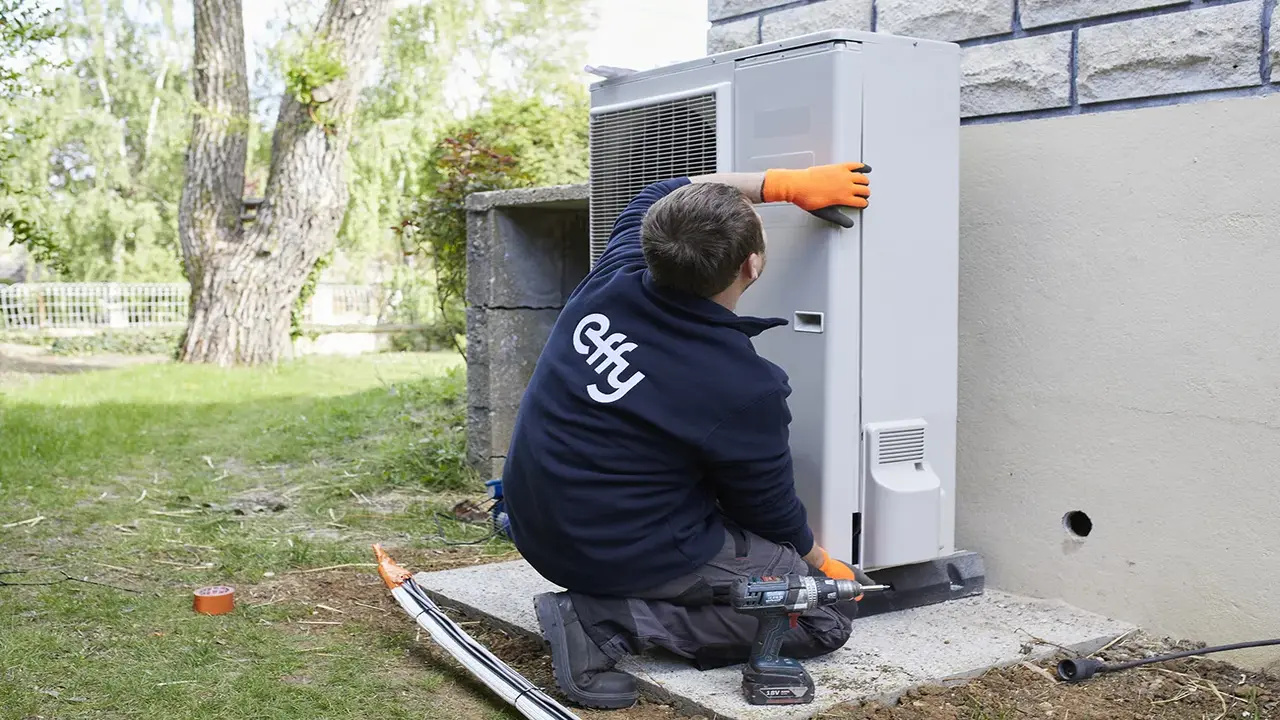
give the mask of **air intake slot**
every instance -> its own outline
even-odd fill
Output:
[[[878,440],[877,464],[884,464],[904,462],[916,462],[924,460],[925,454],[925,427],[916,427],[882,431],[879,435]]]
[[[592,266],[603,252],[615,221],[630,200],[649,183],[669,178],[714,173],[717,169],[717,98],[714,91],[620,110],[593,113],[590,120],[590,258]]]

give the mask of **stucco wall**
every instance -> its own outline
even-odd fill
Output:
[[[1280,204],[1280,95],[962,129],[960,402],[958,424],[958,543],[985,554],[992,584],[1105,612],[1175,635],[1222,642],[1280,636],[1280,480]],[[1088,513],[1094,530],[1081,542],[1064,532],[1062,517],[1073,509]]]

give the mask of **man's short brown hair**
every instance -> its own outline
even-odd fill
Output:
[[[661,199],[650,208],[642,223],[642,248],[649,269],[657,283],[705,297],[710,297],[726,289],[734,281],[742,265],[752,253],[764,253],[763,227],[748,197],[734,187],[717,183],[700,183],[682,186]]]

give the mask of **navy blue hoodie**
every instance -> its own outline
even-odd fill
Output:
[[[608,244],[594,268],[571,295],[545,345],[520,406],[503,474],[503,488],[514,541],[524,558],[546,579],[569,590],[617,596],[649,588],[693,571],[716,555],[725,538],[720,514],[763,537],[806,554],[814,545],[805,510],[794,489],[789,441],[788,378],[781,368],[757,355],[750,338],[787,321],[740,316],[710,300],[656,285],[646,266],[640,243],[641,220],[652,203],[690,181],[681,177],[649,185],[621,213]]]

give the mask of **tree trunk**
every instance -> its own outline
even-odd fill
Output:
[[[358,99],[392,6],[392,0],[331,0],[316,30],[317,39],[329,42],[345,73],[316,93],[312,105],[304,105],[291,95],[283,98],[273,139],[271,167],[263,201],[251,226],[241,228],[248,106],[240,0],[196,0],[196,92],[201,108],[225,108],[245,120],[244,127],[218,125],[219,112],[197,112],[188,167],[182,214],[194,218],[180,225],[192,292],[191,314],[180,355],[184,361],[225,365],[274,363],[291,354],[291,317],[294,304],[315,262],[332,249],[348,204],[347,157]]]

